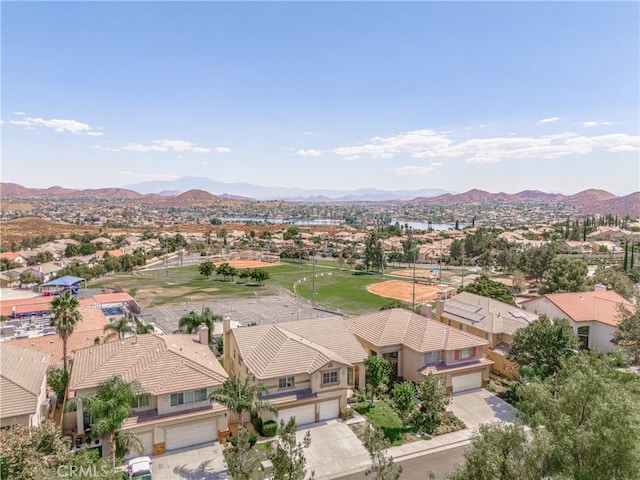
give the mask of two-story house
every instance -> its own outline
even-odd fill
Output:
[[[209,394],[222,385],[227,375],[213,353],[206,344],[201,344],[196,337],[185,335],[162,335],[148,334],[80,349],[75,352],[69,388],[72,396],[93,395],[104,381],[115,375],[119,375],[127,382],[138,381],[142,392],[132,409],[132,415],[123,423],[122,430],[132,430],[142,442],[145,454],[160,454],[166,451],[217,440],[219,430],[227,429],[228,415],[227,407],[208,401]],[[90,437],[91,418],[84,414],[81,401],[75,413],[65,415],[64,427],[73,430],[79,436]],[[109,442],[102,442],[106,449]]]
[[[582,348],[595,349],[602,353],[611,352],[615,347],[613,337],[618,325],[621,306],[631,311],[635,311],[634,305],[614,291],[608,290],[604,286],[598,285],[594,291],[586,292],[562,293],[548,294],[523,302],[522,306],[526,311],[547,315],[550,319],[559,318],[567,319],[578,337]]]
[[[274,419],[287,421],[294,416],[298,425],[323,421],[337,417],[341,408],[346,407],[348,391],[364,385],[364,361],[367,355],[342,318],[332,317],[249,327],[230,329],[228,318],[224,322],[224,365],[228,374],[242,380],[250,376],[267,387],[268,391],[264,397],[279,409],[275,416],[268,412],[263,412],[263,420]]]
[[[434,373],[442,379],[451,394],[482,387],[489,379],[490,366],[493,362],[485,357],[484,347],[489,344],[487,340],[405,309],[398,308],[375,312],[346,319],[345,321],[368,354],[381,356],[392,364],[396,379],[406,379],[418,383],[424,374]]]
[[[47,418],[48,405],[47,386],[47,371],[49,363],[49,357],[45,354],[10,345],[3,342],[0,347],[0,429],[16,424],[28,426],[37,426]]]
[[[447,300],[436,302],[436,320],[489,341],[484,351],[488,358],[493,361],[492,371],[506,377],[514,379],[518,378],[518,365],[505,359],[505,355],[509,350],[515,331],[526,326],[537,318],[536,314],[524,310],[512,305],[504,303],[494,299],[467,292],[463,292]]]

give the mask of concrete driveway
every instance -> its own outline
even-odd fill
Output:
[[[220,444],[216,442],[202,445],[198,447],[189,447],[182,449],[175,450],[165,454],[152,457],[152,470],[154,480],[173,480],[177,479],[196,480],[217,480],[227,478],[225,473],[227,469]]]
[[[349,473],[364,470],[370,463],[369,455],[365,448],[348,425],[337,420],[331,420],[326,422],[300,428],[297,433],[298,440],[302,441],[307,431],[311,433],[311,446],[304,452],[307,460],[307,472],[315,471],[316,480],[340,477]]]
[[[474,429],[481,424],[499,421],[506,422],[511,422],[515,419],[516,411],[511,405],[501,399],[495,394],[483,389],[479,389],[454,395],[449,408],[454,414],[464,422],[469,429]]]

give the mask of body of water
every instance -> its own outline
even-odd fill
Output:
[[[287,224],[304,226],[302,225],[310,225],[321,226],[323,225],[338,226],[342,224],[342,220],[326,219],[290,219],[274,217],[217,217],[224,222],[265,222],[275,224]]]
[[[406,220],[402,219],[392,219],[390,223],[393,226],[396,222],[403,226],[407,223],[413,230],[428,230],[430,226],[433,230],[438,231],[453,229],[455,229],[455,223],[434,223],[430,224],[423,222]],[[465,225],[461,221],[460,228],[461,228]]]

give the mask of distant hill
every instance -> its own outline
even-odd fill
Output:
[[[86,189],[80,190],[70,189],[58,186],[50,187],[46,189],[28,188],[22,186],[14,183],[0,183],[0,193],[3,197],[26,198],[45,198],[68,199],[94,198],[103,199],[111,198],[126,199],[139,199],[145,196],[135,191],[119,188]]]
[[[196,189],[193,189],[173,197],[167,197],[166,200],[167,205],[179,207],[194,205],[209,205],[219,201],[217,197],[205,191]]]

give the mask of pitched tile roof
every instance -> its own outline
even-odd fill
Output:
[[[46,355],[0,342],[0,417],[2,418],[35,413],[38,406],[38,400],[48,366],[48,359]]]
[[[235,329],[232,331],[238,345],[243,360],[250,372],[260,380],[299,373],[312,373],[328,363],[333,361],[341,364],[350,365],[361,362],[367,357],[366,353],[358,341],[349,330],[341,318],[329,318],[315,319]]]
[[[350,318],[345,320],[353,333],[374,345],[380,347],[397,345],[401,344],[419,352],[424,352],[444,350],[454,350],[489,344],[486,340],[415,313],[405,309],[398,308],[375,312]]]
[[[546,294],[542,297],[552,303],[565,313],[568,318],[576,322],[583,322],[594,321],[613,326],[618,326],[619,305],[624,305],[624,307],[631,311],[635,311],[635,307],[631,303],[616,292],[612,290],[598,291],[567,293]],[[523,302],[523,305],[536,301],[540,301],[540,297]]]
[[[156,395],[221,385],[228,376],[208,346],[200,344],[192,335],[160,335],[150,334],[132,337],[122,340],[76,350],[70,382],[70,389],[75,390],[88,389],[97,387],[103,382],[114,375],[121,375],[126,382],[137,381],[145,392]]]
[[[517,329],[525,327],[537,318],[537,315],[514,306],[486,297],[467,292],[463,292],[445,301],[443,314],[448,319],[458,321],[490,333],[502,333],[513,334]]]

